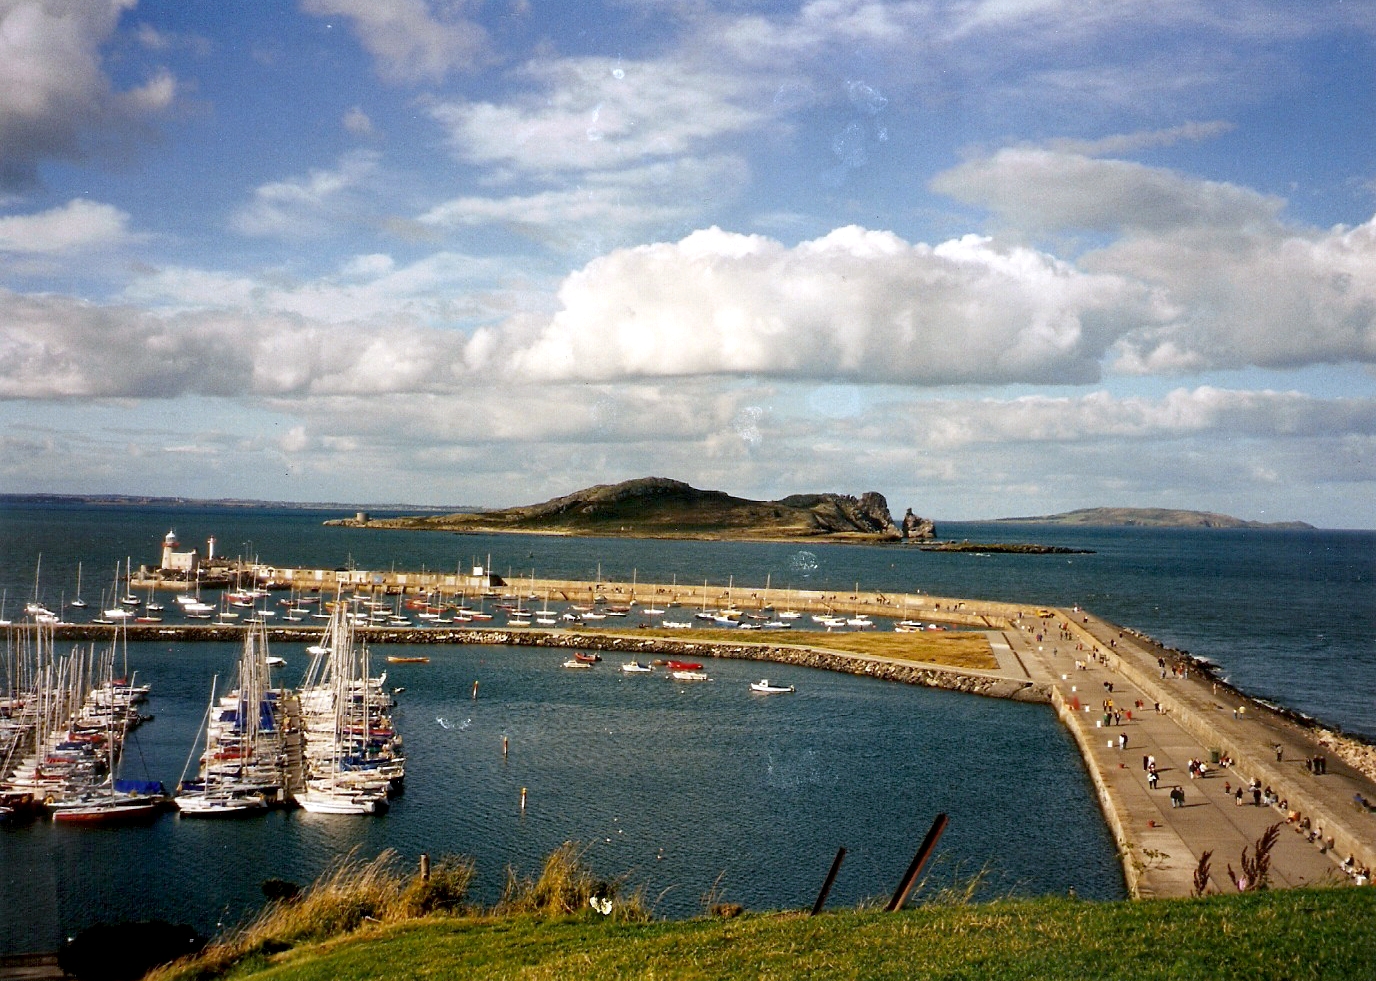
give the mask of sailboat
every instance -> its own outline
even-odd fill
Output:
[[[76,589],[76,597],[69,605],[75,608],[85,608],[88,604],[81,597],[82,564],[79,560],[78,565]]]
[[[261,813],[269,807],[265,791],[276,788],[270,776],[266,785],[255,777],[262,767],[258,742],[265,706],[267,667],[265,633],[249,630],[239,667],[240,685],[228,710],[216,700],[217,677],[212,679],[211,694],[204,722],[204,750],[201,757],[202,775],[199,781],[186,782],[185,770],[173,803],[184,817],[237,817]]]

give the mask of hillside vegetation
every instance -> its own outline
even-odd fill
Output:
[[[523,979],[650,979],[668,981],[915,979],[932,978],[998,981],[1077,979],[1244,981],[1369,978],[1376,935],[1376,892],[1368,888],[1264,892],[1202,899],[1092,903],[1063,898],[1001,901],[983,905],[932,905],[893,914],[866,912],[760,914],[670,922],[631,922],[585,910],[564,916],[440,917],[365,928],[348,938],[242,961],[232,977],[300,981],[427,981],[439,978]],[[195,972],[173,970],[163,976],[196,977]]]

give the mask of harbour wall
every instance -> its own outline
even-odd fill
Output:
[[[1279,764],[1269,746],[1229,730],[1227,722],[1235,708],[1245,715],[1274,715],[1278,726],[1311,728],[1225,685],[1210,680],[1207,693],[1202,687],[1184,689],[1161,679],[1155,657],[1182,663],[1207,678],[1207,666],[1179,652],[1167,650],[1095,617],[1095,622],[1108,631],[1116,631],[1138,651],[1106,647],[1085,627],[1089,617],[1082,613],[1069,619],[1071,630],[1089,649],[1097,649],[1107,658],[1109,668],[1123,676],[1161,706],[1177,724],[1207,748],[1231,757],[1237,770],[1250,775],[1288,801],[1290,809],[1309,816],[1312,822],[1323,829],[1323,837],[1333,839],[1332,851],[1353,856],[1359,865],[1376,869],[1376,845],[1369,830],[1363,835],[1364,825],[1370,825],[1371,815],[1359,812],[1351,801],[1339,806],[1319,795],[1293,764],[1288,768]],[[1313,752],[1323,748],[1315,733]]]
[[[994,675],[825,649],[806,644],[800,631],[798,644],[732,643],[650,636],[634,631],[592,632],[522,628],[400,628],[358,627],[354,634],[372,645],[463,644],[581,650],[646,657],[738,659],[777,663],[865,676],[893,682],[1050,705],[1050,687]],[[119,628],[106,625],[61,625],[55,629],[55,639],[67,641],[98,641],[111,639],[118,628],[129,641],[192,642],[241,642],[245,628],[237,625],[133,626]],[[268,627],[269,643],[317,643],[324,634],[321,627]]]

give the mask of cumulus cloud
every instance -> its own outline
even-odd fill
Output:
[[[934,246],[908,243],[890,233],[847,227],[790,249],[771,239],[708,229],[676,242],[621,250],[598,259],[566,280],[558,295],[562,308],[528,348],[513,355],[514,366],[530,376],[555,378],[747,374],[941,385],[966,382],[1083,381],[1097,376],[1099,357],[1118,334],[1153,317],[1150,296],[1119,276],[1085,274],[1047,254],[971,236]]]
[[[990,209],[1002,222],[1036,236],[1088,230],[1109,236],[1105,245],[1078,257],[1076,265],[1088,274],[1111,274],[1147,288],[1158,303],[1158,319],[1123,331],[1112,356],[1114,370],[1136,374],[1172,373],[1247,366],[1288,367],[1320,363],[1376,363],[1376,222],[1318,230],[1285,222],[1284,201],[1227,183],[1201,180],[1161,168],[1046,149],[1017,148],[967,162],[934,177],[933,189]]]
[[[75,0],[71,2],[42,2],[38,0],[0,0],[0,188],[22,188],[36,184],[39,163],[46,159],[82,160],[90,151],[93,141],[123,138],[130,128],[172,104],[177,86],[171,75],[163,71],[142,85],[123,92],[115,90],[102,64],[100,48],[111,38],[121,13],[135,4],[136,0]]]
[[[471,68],[486,46],[486,33],[477,23],[462,16],[463,4],[429,4],[422,0],[391,0],[383,4],[372,0],[303,0],[303,10],[318,16],[343,16],[349,19],[355,34],[375,60],[379,75],[387,81],[404,83],[441,81],[453,71]]]
[[[1085,259],[1087,264],[1161,284],[1162,298],[1178,311],[1168,326],[1126,336],[1119,345],[1115,368],[1130,373],[1154,373],[1182,366],[1188,369],[1253,365],[1282,368],[1324,363],[1376,363],[1376,221],[1353,227],[1340,226],[1323,231],[1288,228],[1275,223],[1248,228],[1184,229],[1161,235],[1128,237]]]
[[[54,254],[84,249],[117,245],[127,241],[129,215],[114,206],[82,199],[74,199],[65,205],[41,213],[0,217],[0,252],[36,254]]]

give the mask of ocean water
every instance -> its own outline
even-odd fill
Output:
[[[849,850],[831,902],[848,906],[890,892],[936,812],[952,817],[932,874],[934,885],[987,870],[987,894],[1065,892],[1096,898],[1123,896],[1121,872],[1078,756],[1049,709],[770,665],[770,677],[799,686],[797,695],[753,699],[746,689],[760,665],[713,662],[709,685],[677,685],[657,676],[622,676],[613,657],[592,672],[564,672],[553,653],[514,648],[425,647],[428,665],[389,665],[389,680],[404,687],[397,716],[409,755],[407,790],[384,817],[368,819],[281,813],[233,825],[163,818],[150,828],[90,832],[42,823],[0,830],[0,951],[42,950],[93,921],[155,915],[212,930],[254,909],[267,876],[306,882],[351,848],[368,858],[389,847],[408,865],[422,852],[471,854],[478,863],[478,897],[495,899],[508,867],[533,875],[544,855],[566,840],[578,841],[598,874],[625,877],[662,916],[696,915],[709,894],[757,909],[809,906],[838,845]],[[1068,605],[1076,604],[1217,662],[1236,685],[1358,732],[1376,734],[1373,576],[1376,534],[1366,532],[1176,531],[1031,528],[1007,525],[938,525],[941,536],[984,541],[1034,541],[1092,549],[1092,554],[1033,556],[923,553],[914,549],[448,535],[323,528],[321,512],[199,508],[131,508],[48,504],[0,508],[0,589],[11,618],[36,594],[53,608],[75,593],[78,561],[89,612],[111,587],[117,562],[155,563],[169,528],[190,548],[215,535],[218,554],[253,555],[278,565],[446,570],[484,561],[503,574],[660,581],[754,588],[876,589]],[[130,644],[130,667],[153,686],[154,721],[140,729],[126,756],[125,774],[176,782],[195,741],[212,678],[232,671],[232,644]],[[301,650],[279,644],[289,685],[306,665]]]

